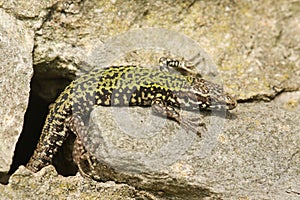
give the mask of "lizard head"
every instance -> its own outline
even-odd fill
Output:
[[[204,78],[198,77],[193,77],[191,82],[190,80],[189,90],[190,91],[185,94],[187,97],[189,106],[194,107],[199,107],[200,110],[230,110],[234,109],[237,105],[237,103],[235,99],[223,90],[223,88],[221,85],[202,79]]]

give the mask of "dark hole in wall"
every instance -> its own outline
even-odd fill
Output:
[[[34,75],[31,81],[31,89],[28,106],[24,117],[24,121],[23,128],[15,148],[15,150],[12,164],[8,173],[9,177],[17,170],[20,165],[26,165],[34,151],[38,142],[48,111],[49,106],[53,101],[59,94],[71,81],[70,79],[60,78],[45,79],[47,76],[46,71],[45,74]],[[75,165],[70,159],[70,153],[75,137],[74,135],[70,134],[67,140],[66,144],[57,154],[54,159],[53,164],[59,174],[66,176],[75,175],[77,171],[77,167]],[[49,92],[51,97],[51,100],[43,98],[45,95],[41,94],[46,92],[56,90],[56,94]],[[41,85],[47,86],[48,88],[41,87]]]
[[[15,149],[13,160],[10,170],[8,174],[10,175],[14,173],[20,165],[25,165],[28,161],[33,152],[36,145],[38,141],[47,112],[48,103],[37,95],[31,91],[28,105],[27,110],[25,114],[23,128],[17,143]]]

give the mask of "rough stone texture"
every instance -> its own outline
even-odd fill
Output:
[[[57,0],[44,0],[38,1],[32,0],[24,1],[22,0],[6,1],[5,0],[0,2],[0,6],[8,12],[10,12],[12,13],[19,18],[24,19],[30,19],[41,18],[41,16],[40,16],[43,12],[43,10],[45,10],[57,2]]]
[[[153,190],[159,190],[172,195],[187,199],[197,199],[207,197],[239,198],[270,199],[294,199],[299,198],[300,172],[299,164],[300,160],[300,128],[299,123],[300,97],[293,95],[293,99],[288,96],[286,100],[280,100],[270,103],[250,103],[241,105],[229,115],[225,121],[221,120],[218,116],[205,117],[208,131],[204,131],[202,140],[196,137],[192,133],[188,134],[181,130],[173,122],[160,120],[150,115],[145,115],[141,108],[127,108],[126,112],[119,108],[97,108],[92,115],[91,128],[86,147],[102,161],[113,167],[116,172],[109,176],[117,182],[127,182],[138,188]],[[288,102],[298,102],[294,107],[287,109]],[[99,170],[100,177],[107,176],[104,171]]]
[[[49,68],[53,70],[55,75],[55,69],[90,70],[80,65],[81,60],[86,61],[92,51],[112,36],[137,28],[154,27],[162,27],[185,34],[200,44],[209,54],[217,65],[222,79],[230,91],[240,99],[271,99],[279,92],[283,90],[299,90],[300,81],[299,76],[300,61],[299,56],[300,5],[299,1],[291,1],[281,0],[276,2],[269,0],[261,2],[255,1],[246,1],[235,3],[229,1],[158,1],[151,1],[147,3],[137,2],[133,4],[126,1],[83,1],[61,2],[52,7],[48,18],[37,32],[36,39],[37,45],[34,52],[34,63],[38,72]],[[59,77],[66,76],[60,72]]]
[[[74,78],[74,73],[88,71],[90,67],[81,63],[93,58],[92,53],[111,37],[135,28],[160,27],[173,30],[186,35],[200,44],[209,54],[218,67],[218,79],[222,80],[226,88],[240,100],[239,107],[231,113],[235,114],[224,121],[223,132],[216,138],[204,134],[202,139],[193,138],[193,142],[183,158],[168,166],[166,172],[167,176],[184,182],[183,187],[194,183],[196,189],[209,189],[208,195],[216,195],[226,199],[237,197],[241,199],[299,199],[300,190],[299,165],[299,116],[300,64],[299,53],[300,35],[300,2],[296,0],[262,1],[146,1],[104,1],[83,1],[79,0],[69,1],[0,1],[0,7],[21,20],[35,31],[35,44],[33,62],[40,84],[35,86],[37,91],[48,91],[40,95],[49,100],[57,93],[63,79]],[[54,173],[52,169],[35,175],[22,170],[16,172],[8,186],[0,186],[0,194],[5,195],[3,199],[28,197],[40,194],[39,198],[44,198],[43,193],[49,198],[68,194],[67,190],[57,187],[59,183],[70,185],[79,196],[74,195],[73,199],[81,199],[79,194],[84,193],[86,198],[93,198],[96,192],[103,189],[101,184],[82,179],[73,186],[73,177],[65,178]],[[116,58],[116,62],[123,60],[142,65],[146,55],[137,51],[130,54],[134,59]],[[86,194],[83,189],[78,191],[76,187],[93,188],[92,192]],[[255,100],[274,100],[270,103],[262,103]],[[147,188],[155,184],[158,180],[152,179]],[[22,123],[21,116],[12,122]],[[183,191],[195,192],[188,187]],[[49,192],[48,188],[55,188],[55,192]],[[45,185],[44,181],[54,179]],[[163,184],[156,186],[166,189]],[[139,187],[146,187],[147,182]],[[167,191],[169,195],[175,191]],[[3,192],[11,189],[10,193]],[[36,184],[30,184],[31,180]],[[184,138],[192,137],[188,135]],[[107,199],[111,199],[108,194]]]
[[[87,179],[85,179],[79,175],[71,177],[63,177],[57,174],[54,167],[50,166],[45,168],[36,174],[34,174],[25,168],[24,167],[20,167],[11,178],[9,185],[6,186],[0,185],[0,200],[21,199],[70,199],[94,199],[105,200],[109,199],[130,200],[138,199],[143,200],[153,200],[157,199],[147,192],[137,190],[125,184],[117,184],[113,182],[100,183]]]
[[[93,111],[90,123],[89,135],[84,137],[87,140],[83,140],[84,144],[88,150],[102,162],[113,169],[113,171],[107,171],[101,164],[98,173],[101,180],[113,180],[117,182],[125,182],[137,188],[153,191],[155,193],[161,192],[164,197],[170,196],[189,199],[214,198],[220,196],[206,186],[205,182],[191,181],[197,178],[193,176],[195,170],[187,161],[182,159],[190,154],[189,151],[192,143],[199,140],[196,134],[186,132],[178,125],[174,122],[151,114],[151,109],[139,108],[118,108],[100,107]],[[217,136],[217,129],[220,129],[224,120],[215,116],[210,117],[206,117],[207,127],[212,128],[207,132],[216,131],[213,135]],[[203,151],[210,151],[210,148],[205,148],[207,142],[211,142],[211,136],[203,139],[204,146],[198,146],[197,153],[203,155]],[[197,113],[184,112],[185,117],[196,117]],[[204,132],[203,128],[199,127],[199,131]],[[214,125],[209,125],[210,121]]]
[[[0,8],[0,64],[0,97],[1,101],[0,116],[0,172],[8,171],[11,164],[15,146],[23,125],[23,118],[27,107],[30,88],[30,80],[33,72],[32,63],[33,36],[33,32],[26,28],[22,22],[9,15]]]

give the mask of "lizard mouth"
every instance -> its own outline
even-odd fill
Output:
[[[234,109],[237,105],[237,101],[232,97],[227,94],[225,94],[225,98],[222,99],[224,100],[221,100],[211,99],[211,102],[209,106],[208,105],[209,109],[214,110],[230,110]]]

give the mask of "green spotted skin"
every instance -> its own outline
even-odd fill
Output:
[[[34,153],[26,167],[35,172],[50,164],[54,155],[62,145],[71,129],[64,122],[75,114],[80,116],[86,126],[87,125],[90,113],[95,106],[151,106],[155,100],[159,100],[169,107],[180,108],[188,110],[209,110],[232,109],[236,106],[236,101],[226,93],[224,93],[222,88],[218,85],[196,76],[189,76],[140,67],[134,66],[114,66],[102,69],[96,69],[72,82],[59,96],[50,110],[45,122],[38,145]]]

